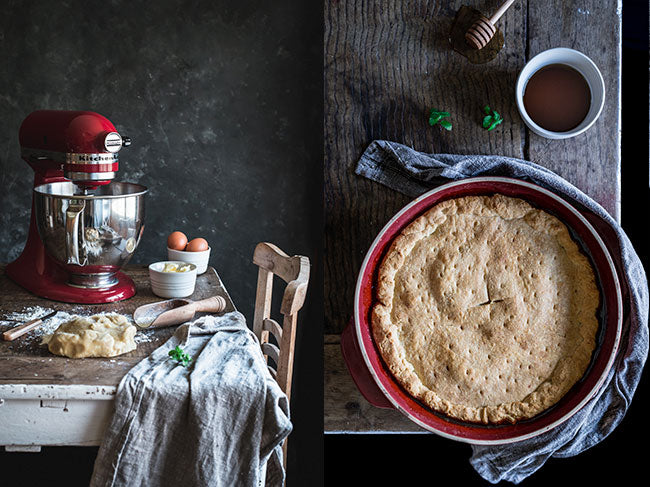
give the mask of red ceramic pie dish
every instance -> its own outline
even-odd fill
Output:
[[[422,195],[407,205],[390,220],[372,244],[361,267],[357,282],[354,306],[354,319],[342,334],[341,341],[343,356],[355,382],[366,399],[376,406],[396,408],[421,427],[448,438],[476,444],[504,444],[522,440],[544,433],[570,418],[596,393],[605,380],[612,366],[619,343],[622,325],[622,293],[614,264],[603,240],[585,217],[563,198],[537,185],[515,179],[496,177],[479,177],[448,183]],[[447,199],[473,195],[491,195],[496,193],[527,200],[531,204],[552,214],[565,223],[590,259],[595,271],[601,294],[599,313],[600,326],[597,346],[588,369],[583,377],[556,405],[536,417],[515,424],[493,425],[481,425],[458,421],[432,410],[406,392],[395,379],[382,359],[373,339],[370,316],[374,301],[374,290],[378,267],[395,237],[413,220],[436,204]]]

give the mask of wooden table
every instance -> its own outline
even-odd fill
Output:
[[[173,334],[175,327],[139,331],[137,350],[114,358],[69,359],[51,354],[33,332],[10,342],[0,341],[0,444],[10,451],[39,451],[41,446],[86,446],[99,445],[113,410],[113,399],[120,380],[134,365],[147,356]],[[37,297],[12,282],[4,273],[4,265],[0,265],[0,333],[16,325],[2,320],[33,309],[43,308],[84,315],[107,312],[114,312],[130,316],[138,306],[152,302],[164,300],[151,293],[147,267],[128,267],[125,271],[136,283],[136,295],[128,300],[102,305],[80,305],[55,302]],[[204,274],[198,276],[195,291],[191,299],[200,299],[215,295],[223,296],[227,302],[226,312],[236,309],[216,271],[211,266]]]
[[[350,317],[357,274],[365,254],[378,232],[410,198],[354,174],[355,164],[371,140],[382,139],[400,142],[427,153],[497,154],[530,160],[553,170],[599,202],[615,219],[620,220],[620,126],[621,2],[617,0],[566,2],[560,0],[515,2],[498,23],[506,42],[498,56],[487,64],[473,65],[449,47],[448,33],[458,7],[465,4],[490,14],[502,0],[449,2],[388,0],[364,2],[325,2],[325,300],[325,431],[329,433],[373,432],[410,432],[422,431],[396,411],[373,408],[361,397],[347,372],[340,353],[339,336]],[[580,136],[564,140],[547,140],[530,132],[519,117],[514,98],[514,87],[519,71],[533,55],[552,47],[570,47],[586,53],[599,66],[606,84],[605,108],[596,124]],[[433,107],[451,112],[454,128],[450,133],[428,125],[428,112]],[[482,107],[487,104],[501,113],[506,120],[491,133],[481,128]]]

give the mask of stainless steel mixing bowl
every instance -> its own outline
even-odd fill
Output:
[[[57,182],[34,187],[34,200],[35,218],[40,236],[48,254],[70,274],[68,284],[85,288],[107,288],[117,283],[116,273],[129,261],[139,242],[144,228],[145,196],[147,190],[144,186],[132,183],[114,182],[88,191],[85,195],[73,182]]]

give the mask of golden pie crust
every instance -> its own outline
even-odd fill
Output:
[[[535,416],[558,402],[586,371],[596,345],[600,296],[591,264],[571,236],[566,226],[555,217],[523,200],[498,194],[493,196],[472,196],[442,201],[409,224],[393,242],[379,268],[376,298],[372,313],[373,335],[382,357],[399,383],[413,396],[435,410],[457,419],[485,424],[514,422]]]

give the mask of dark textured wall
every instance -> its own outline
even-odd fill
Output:
[[[145,264],[166,258],[166,236],[175,229],[208,240],[212,247],[211,264],[218,270],[237,307],[252,321],[256,271],[250,260],[257,241],[273,241],[288,253],[309,255],[313,265],[312,285],[299,332],[293,407],[295,431],[292,437],[289,471],[301,486],[312,476],[298,472],[303,468],[319,476],[322,403],[320,349],[322,326],[320,283],[322,143],[322,7],[320,3],[288,0],[265,1],[60,1],[31,1],[3,1],[0,26],[0,262],[12,261],[22,250],[28,226],[32,180],[31,168],[19,158],[18,131],[22,119],[35,109],[79,109],[96,111],[110,119],[120,132],[131,137],[133,145],[121,151],[118,180],[142,183],[149,188],[143,239],[131,262]]]

